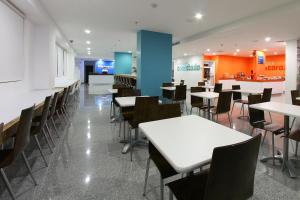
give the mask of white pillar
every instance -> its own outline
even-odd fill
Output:
[[[289,40],[291,41],[286,41],[286,82],[285,80],[286,91],[289,92],[292,90],[295,90],[297,87],[297,75],[298,71],[297,66],[297,40]]]

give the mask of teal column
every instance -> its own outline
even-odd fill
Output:
[[[115,74],[131,74],[132,68],[132,55],[131,53],[123,52],[115,52],[114,55],[115,63],[114,61],[114,66]]]
[[[137,88],[141,89],[142,95],[157,96],[161,96],[161,90],[160,88],[163,82],[171,82],[172,72],[172,35],[170,34],[142,30],[137,33]]]

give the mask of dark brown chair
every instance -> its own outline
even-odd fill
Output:
[[[300,129],[298,128],[295,130],[291,131],[291,133],[290,133],[288,138],[296,142],[295,155],[297,158],[298,150],[298,145],[300,141]]]
[[[207,105],[204,104],[204,102],[203,98],[194,96],[191,95],[191,107],[190,114],[192,114],[192,110],[193,108],[197,108],[199,109],[199,113],[200,115],[200,110],[207,109]],[[189,92],[193,93],[200,92],[205,92],[205,88],[199,87],[191,87],[191,91]]]
[[[270,102],[271,100],[272,92],[272,88],[264,88],[264,90],[262,96],[262,102]],[[267,112],[269,113],[270,120],[272,124],[272,121],[271,112]]]
[[[56,112],[57,103],[59,96],[59,92],[55,92],[54,96],[51,102],[51,105],[49,109],[48,121],[50,121],[54,129],[56,134],[57,134],[57,137],[59,137],[58,130],[56,126],[56,124],[54,120],[55,110]]]
[[[215,120],[218,121],[218,115],[221,114],[227,114],[230,125],[231,128],[232,126],[232,122],[230,113],[231,109],[231,104],[232,92],[220,92],[219,95],[217,106],[211,110],[213,117],[213,119],[215,115]]]
[[[162,97],[167,99],[171,100],[173,99],[174,91],[168,90],[162,90]],[[164,83],[163,82],[162,87],[172,87],[175,85],[172,83]]]
[[[149,156],[147,160],[146,169],[144,188],[143,196],[144,196],[146,195],[146,191],[149,172],[150,165],[150,161],[152,160],[158,169],[160,173],[160,199],[163,199],[164,195],[164,179],[168,178],[177,174],[178,174],[176,171],[160,153],[149,140],[148,153],[149,151]],[[150,121],[161,120],[170,118],[179,117],[181,116],[181,113],[180,104],[160,104],[162,105],[158,105],[150,107],[149,120]]]
[[[45,131],[45,127],[47,122],[48,114],[49,116],[49,111],[51,100],[51,96],[47,96],[49,97],[46,97],[44,102],[42,114],[41,116],[36,116],[38,117],[33,118],[33,122],[31,127],[31,131],[30,133],[34,138],[34,140],[42,157],[44,161],[46,166],[48,166],[47,162],[43,153],[42,150],[41,146],[38,139],[37,135],[42,133],[44,136],[47,142],[49,148],[51,152],[53,152]],[[53,142],[54,145],[54,142],[49,132],[48,132],[52,142]]]
[[[168,184],[167,184],[170,190],[170,199],[173,199],[173,193],[177,200],[245,200],[252,196],[254,191],[254,185],[255,173],[261,137],[261,135],[258,135],[244,142],[242,142],[237,144],[214,148],[211,164],[209,169],[192,176],[177,180]]]
[[[186,113],[188,113],[187,109],[186,100],[186,94],[187,86],[185,85],[177,85],[175,90],[174,99],[173,97],[173,102],[179,102],[184,105],[181,107],[184,107],[185,105],[186,109]]]
[[[21,153],[24,162],[35,185],[37,185],[37,183],[33,176],[32,171],[25,154],[24,151],[27,145],[29,144],[30,140],[30,132],[34,110],[34,106],[31,107],[23,110],[22,110],[17,130],[15,136],[15,140],[13,148],[9,149],[0,150],[0,168],[1,174],[6,186],[7,186],[10,195],[11,195],[12,199],[16,199],[11,186],[7,177],[4,171],[4,168],[12,164]]]
[[[58,118],[61,123],[62,125],[64,120],[65,123],[69,122],[68,121],[66,117],[64,112],[64,108],[65,102],[67,98],[69,87],[65,88],[64,88],[62,96],[58,99],[56,110],[56,114]],[[62,119],[63,117],[63,121]]]
[[[136,99],[135,106],[134,106],[132,119],[128,120],[129,125],[129,138],[131,146],[130,151],[130,158],[132,162],[133,143],[132,142],[131,131],[132,129],[136,129],[136,135],[137,133],[138,125],[141,123],[149,121],[149,107],[151,107],[153,105],[158,105],[159,101],[159,97],[158,96],[155,96],[151,97],[137,97]]]
[[[214,87],[214,92],[218,93],[221,92],[222,92],[222,83],[216,83]]]
[[[272,157],[261,159],[262,162],[265,162],[271,159],[272,159],[273,163],[274,166],[275,164],[275,159],[280,159],[276,157],[275,156],[275,150],[274,139],[275,135],[279,135],[285,132],[283,126],[267,122],[266,121],[264,115],[264,111],[255,109],[249,107],[249,110],[250,124],[252,128],[251,134],[252,136],[255,129],[260,129],[265,131],[265,132],[262,143],[264,142],[267,133],[270,132],[272,135]],[[255,104],[262,103],[262,100],[261,95],[257,94],[258,95],[249,95],[248,98],[249,105]]]
[[[205,86],[205,82],[198,82],[198,86]]]
[[[241,92],[236,92],[233,90],[238,90],[242,89],[240,87],[240,85],[232,85],[233,95],[233,104],[231,112],[231,116],[232,114],[234,109],[235,103],[242,103],[241,100],[242,100],[242,96]]]
[[[180,85],[184,85],[184,80],[180,80]]]

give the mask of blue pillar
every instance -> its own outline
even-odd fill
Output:
[[[163,82],[171,82],[172,72],[172,35],[170,34],[142,30],[137,33],[137,87],[142,90],[142,95],[159,96],[161,95],[161,90],[160,88]]]
[[[115,74],[131,74],[132,68],[132,55],[131,53],[123,52],[115,52],[114,55],[115,62],[114,65],[115,70]]]

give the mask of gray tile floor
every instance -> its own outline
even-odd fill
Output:
[[[105,94],[106,86],[98,86],[96,90],[95,88],[82,87],[80,96],[81,100],[78,110],[74,113],[71,125],[63,131],[61,128],[61,138],[56,138],[56,146],[54,154],[51,154],[44,143],[43,144],[50,166],[46,168],[40,156],[36,151],[34,147],[30,147],[26,153],[30,160],[36,178],[38,182],[38,186],[34,187],[23,166],[21,161],[17,160],[14,165],[6,169],[6,171],[14,189],[18,195],[18,199],[77,200],[90,200],[94,199],[109,200],[140,200],[145,199],[154,200],[159,199],[159,175],[157,170],[153,164],[151,165],[148,188],[146,197],[142,196],[143,185],[147,154],[147,147],[135,147],[133,161],[131,162],[128,154],[121,154],[121,150],[123,146],[118,135],[118,127],[111,123],[109,117],[109,109],[111,97]],[[277,200],[286,199],[300,199],[300,179],[292,179],[282,172],[278,164],[275,168],[270,164],[258,162],[256,173],[255,186],[255,193],[252,199],[258,200],[267,199]],[[236,107],[233,118],[234,128],[245,133],[249,133],[250,129],[248,122],[237,118],[239,107]],[[10,199],[6,189],[2,181],[0,181],[0,199]],[[261,148],[260,157],[270,153],[269,143],[270,141],[268,137],[265,143]],[[220,122],[228,127],[228,122],[226,116],[220,116]],[[282,124],[282,116],[272,115],[274,121]],[[276,139],[278,148],[282,147],[282,139],[278,137]],[[297,168],[297,174],[300,175],[300,170]],[[167,188],[166,188],[165,196],[167,200]],[[273,97],[278,100],[282,97]],[[92,94],[88,93],[91,89]],[[290,151],[293,152],[292,146]]]

